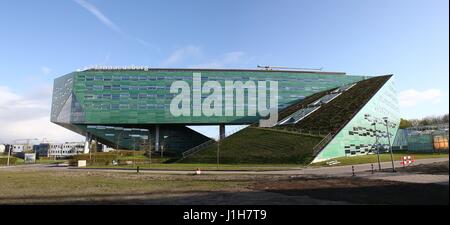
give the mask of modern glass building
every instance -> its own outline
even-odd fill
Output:
[[[74,72],[55,79],[54,84],[51,117],[50,121],[86,136],[88,141],[95,139],[107,145],[128,149],[138,149],[143,142],[152,144],[158,152],[163,146],[166,153],[178,154],[211,139],[185,126],[194,125],[225,125],[253,124],[259,121],[260,116],[237,115],[207,116],[203,115],[175,116],[170,112],[170,104],[174,98],[178,94],[170,91],[172,84],[177,81],[186,81],[194,93],[193,74],[201,75],[201,83],[216,81],[224,88],[226,81],[240,81],[244,83],[248,81],[278,81],[278,107],[280,111],[315,94],[345,86],[348,86],[371,78],[366,76],[352,76],[337,72],[272,70],[210,69],[153,69],[90,69]],[[382,90],[383,94],[368,106],[367,112],[374,114],[385,114],[385,108],[396,108],[395,96],[391,90],[392,86],[388,84]],[[252,104],[256,104],[259,100],[250,98],[246,89],[242,105],[237,105],[236,100],[233,106],[246,108]],[[193,110],[199,107],[192,94],[188,102]],[[208,97],[209,93],[201,92],[202,101]],[[350,146],[359,140],[348,140]],[[395,101],[384,101],[386,97]],[[393,113],[392,118],[397,118]],[[362,123],[360,118],[357,123]],[[271,97],[267,92],[267,98]]]

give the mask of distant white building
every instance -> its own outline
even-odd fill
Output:
[[[11,153],[22,153],[26,151],[31,151],[33,150],[33,146],[32,145],[20,144],[15,144],[11,145]]]
[[[4,153],[6,150],[6,146],[2,144],[0,144],[0,154]]]
[[[38,146],[40,147],[36,151],[40,156],[44,156],[58,158],[66,158],[74,155],[81,154],[83,153],[84,149],[84,142],[68,142],[66,143],[42,143]]]

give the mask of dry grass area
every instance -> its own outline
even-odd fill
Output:
[[[180,193],[218,191],[237,191],[241,190],[242,183],[247,181],[252,178],[242,177],[238,179],[229,179],[225,177],[218,178],[207,176],[179,175],[164,175],[125,173],[103,172],[73,171],[44,171],[40,172],[16,171],[0,171],[0,204],[9,203],[53,203],[77,201],[95,201],[116,196],[118,200],[122,196],[134,196],[151,194],[154,195],[161,195],[173,193]]]
[[[72,170],[41,170],[22,167],[16,169],[0,170],[0,204],[179,204],[183,205],[196,204],[218,205],[241,204],[253,205],[258,204],[448,204],[449,185],[425,184],[415,184],[390,181],[366,179],[359,177],[327,177],[323,176],[255,175],[233,174],[195,175],[156,174],[128,172],[115,172]],[[448,175],[448,162],[405,168],[414,172],[441,173],[446,169]]]

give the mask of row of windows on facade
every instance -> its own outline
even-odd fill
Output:
[[[150,80],[148,81],[165,80],[190,80],[193,78],[190,76],[159,76],[155,75],[151,76],[135,75],[128,75],[106,76],[100,75],[90,76],[78,75],[78,81],[145,81]],[[281,78],[269,77],[253,77],[231,76],[225,76],[227,77],[219,76],[210,76],[212,77],[205,76],[201,76],[202,80],[243,80],[241,81],[250,80],[257,81],[264,80],[269,81],[271,80],[281,82],[296,82],[300,81],[305,82],[312,82],[333,83],[340,82],[335,79],[326,78],[328,79],[320,78],[309,78],[298,76],[300,77],[285,77]]]
[[[143,85],[136,86],[130,85],[100,85],[86,84],[86,87],[85,85],[87,91],[99,91],[120,90],[124,91],[133,90],[170,90],[170,86],[165,86]],[[281,87],[281,90],[305,90],[303,91],[320,90],[325,89],[325,87]],[[267,88],[268,91],[274,90],[275,87],[271,87],[273,86]],[[193,91],[201,91],[201,89],[195,88],[193,88]]]
[[[145,93],[133,94],[127,93],[124,93],[120,94],[107,94],[89,95],[85,95],[84,98],[85,100],[102,99],[112,99],[116,100],[123,99],[149,99],[147,98],[154,99],[169,99],[173,98],[176,94],[149,94]],[[289,98],[300,99],[302,99],[306,96],[300,95],[289,95]],[[245,98],[251,100],[257,100],[257,96],[251,97],[246,96]],[[224,98],[225,100],[229,99],[231,100],[235,98],[234,96],[227,96]],[[206,95],[202,95],[200,98],[205,99],[209,97]],[[283,96],[277,96],[278,99],[284,99]],[[266,97],[270,97],[269,93]]]
[[[86,84],[86,90],[91,91],[113,90],[170,90],[170,87],[168,86],[143,86],[145,85],[140,86],[124,85],[98,85]]]
[[[89,107],[87,108],[106,110],[110,110],[129,109],[144,109],[142,110],[149,109],[168,109],[169,107],[164,105],[158,104],[90,104],[86,106]],[[256,107],[256,105],[236,105],[236,107],[244,107],[244,108],[248,106],[252,107]],[[201,109],[201,106],[193,106],[193,109]],[[235,109],[231,107],[225,107],[225,109],[229,109],[230,110]]]
[[[86,104],[86,107],[91,109],[108,110],[132,109],[139,109],[143,110],[152,109],[169,109],[169,105],[159,104],[109,104],[105,103],[103,104]],[[240,104],[235,106],[236,108],[243,107],[243,108],[250,107],[257,107],[257,105],[255,104],[246,104],[242,105]],[[191,107],[195,110],[196,109],[201,109],[201,106],[197,106],[195,105]],[[280,103],[279,108],[283,108],[287,106],[286,104],[281,104]],[[233,107],[225,107],[226,110],[232,110],[235,108]]]
[[[129,109],[140,109],[144,110],[149,109],[163,109],[168,108],[164,106],[166,105],[160,104],[110,104],[104,103],[106,104],[86,104],[86,106],[87,108],[104,110],[110,110]]]
[[[98,99],[141,99],[153,98],[160,99],[168,97],[169,96],[159,94],[148,94],[144,93],[136,94],[122,93],[124,94],[106,94],[90,95],[86,95],[83,97],[87,100]],[[172,96],[172,95],[170,96],[171,98]]]
[[[104,130],[108,129],[117,130],[130,131],[128,132],[135,131],[146,132],[150,131],[147,129],[137,128],[133,128],[115,127],[111,126],[95,125],[87,125],[87,128],[90,129]]]
[[[75,145],[77,146],[71,145],[51,145],[48,147],[53,148],[82,148],[85,146],[81,145]]]
[[[83,151],[81,150],[49,150],[49,153],[52,154],[67,154],[80,153]]]

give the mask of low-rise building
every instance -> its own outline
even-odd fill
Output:
[[[57,158],[66,158],[74,155],[81,154],[83,153],[84,149],[84,142],[68,142],[64,143],[42,143],[37,147],[35,149],[36,153],[40,156],[52,157]]]
[[[33,146],[32,145],[22,144],[14,144],[9,148],[11,148],[11,152],[12,154],[17,153],[29,152],[33,150]]]

